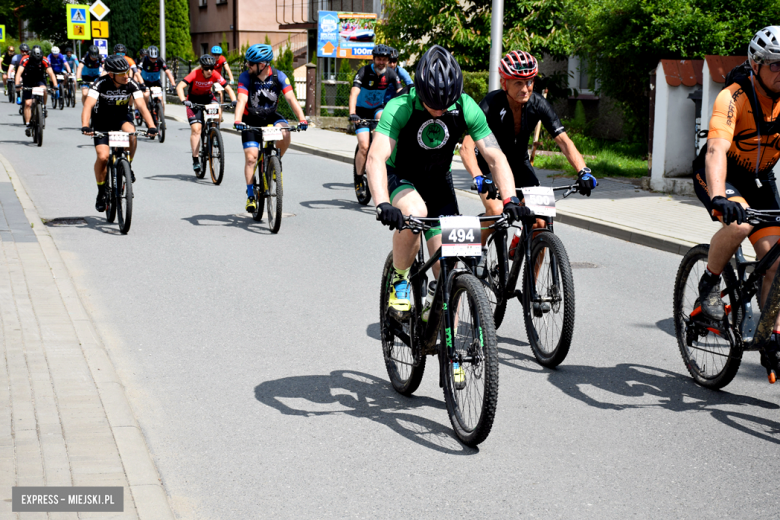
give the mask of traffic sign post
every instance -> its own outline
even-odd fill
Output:
[[[109,31],[108,22],[100,21],[92,21],[92,38],[109,38]]]
[[[67,33],[68,39],[81,40],[87,40],[91,38],[91,32],[89,31],[90,23],[90,14],[88,5],[74,5],[70,4],[66,6]]]

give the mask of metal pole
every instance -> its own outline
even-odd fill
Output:
[[[503,30],[504,0],[492,0],[491,38],[490,62],[489,79],[489,91],[493,91],[500,88],[498,66],[503,54]]]
[[[166,59],[166,44],[165,21],[165,0],[160,0],[159,5],[159,13],[160,35],[160,56],[164,59]],[[161,74],[160,78],[162,87],[164,93],[166,86],[166,78],[165,74]]]

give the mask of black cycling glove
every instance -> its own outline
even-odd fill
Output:
[[[150,127],[152,128],[148,128],[147,132],[146,132],[149,137],[153,137],[158,134],[158,129],[155,127]]]
[[[356,114],[350,114],[349,117],[350,122],[357,122],[361,120],[361,118]]]
[[[590,169],[586,167],[581,170],[578,174],[578,182],[579,186],[578,189],[581,194],[589,197],[593,188],[595,188],[598,184],[597,180],[592,174]]]
[[[509,220],[513,222],[521,220],[523,218],[533,215],[533,213],[528,207],[515,202],[510,201],[504,204],[503,212],[509,217]]]
[[[390,230],[399,229],[404,225],[404,216],[400,209],[393,206],[389,203],[385,202],[378,205],[376,209],[377,220],[381,221],[383,225],[388,226]]]
[[[82,132],[82,134],[87,135],[93,132],[92,128],[91,128],[87,126],[83,126],[81,130]]]
[[[476,187],[478,193],[487,193],[487,199],[498,199],[498,193],[497,188],[495,184],[491,179],[481,175],[474,178],[474,183]]]
[[[186,100],[184,101],[183,102],[184,106],[191,108],[192,106],[192,102],[190,100]]]
[[[747,214],[744,207],[738,202],[729,200],[722,196],[717,196],[712,199],[713,210],[720,212],[722,216],[722,220],[725,225],[729,225],[734,222],[741,224],[747,221]]]

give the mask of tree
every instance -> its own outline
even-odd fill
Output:
[[[110,50],[118,43],[124,44],[128,51],[128,55],[135,56],[137,51],[141,48],[141,40],[139,28],[140,24],[140,18],[138,8],[138,3],[134,0],[111,0],[110,13],[106,19],[109,23],[110,32]]]
[[[574,52],[589,57],[590,73],[600,80],[600,92],[617,100],[624,110],[629,135],[646,143],[649,124],[649,73],[657,66],[660,59],[682,59],[703,58],[706,54],[725,55],[744,55],[748,41],[757,30],[780,19],[780,4],[773,0],[732,0],[728,2],[717,0],[604,0],[596,3],[586,0],[571,0],[565,21],[570,28]]]
[[[190,38],[189,9],[187,0],[165,0],[166,40],[166,52],[169,59],[175,56],[191,59],[195,58]],[[159,0],[140,0],[140,36],[143,46],[155,45],[159,47]]]
[[[28,29],[41,37],[41,39],[50,40],[58,44],[66,44],[67,38],[66,3],[62,0],[37,0],[34,2],[23,2],[18,0],[15,2],[18,6],[24,4],[24,8],[20,9],[22,19],[28,21]],[[15,24],[16,18],[12,15],[8,20]]]
[[[431,44],[439,44],[451,51],[465,71],[483,71],[488,69],[491,40],[490,36],[492,0],[473,0],[467,3],[456,0],[386,0],[387,21],[377,25],[377,30],[388,44],[399,49],[401,61],[417,59]],[[569,55],[570,43],[567,27],[562,21],[565,8],[573,0],[517,0],[505,3],[503,46],[505,50],[520,49],[540,55],[543,51],[561,59]]]

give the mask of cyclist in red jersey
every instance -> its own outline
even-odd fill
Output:
[[[184,78],[176,87],[177,95],[186,107],[188,120],[191,127],[191,142],[193,165],[193,170],[197,173],[200,169],[199,153],[200,143],[200,135],[204,121],[203,108],[193,108],[192,103],[205,105],[217,101],[211,91],[214,84],[218,84],[227,90],[234,107],[236,103],[236,97],[232,89],[225,79],[214,70],[216,60],[208,53],[199,58],[201,68],[193,71]],[[185,86],[189,86],[189,95],[185,97],[184,92]]]
[[[15,78],[15,84],[17,91],[22,84],[25,87],[31,87],[46,86],[44,79],[47,74],[51,80],[53,88],[57,88],[57,80],[49,62],[43,55],[42,49],[36,45],[31,50],[29,55],[22,58],[19,64],[19,68]],[[23,115],[25,123],[27,127],[25,132],[28,137],[32,134],[29,124],[32,102],[32,91],[27,90],[22,92],[22,99],[24,102],[24,110]],[[47,117],[46,101],[47,102],[48,93],[45,89],[43,109],[44,116]]]
[[[233,75],[229,65],[226,59],[223,55],[223,51],[221,47],[216,45],[211,48],[211,53],[216,60],[216,62],[214,70],[220,74],[221,76],[229,78],[229,84],[231,85],[235,84]],[[227,74],[223,74],[223,70],[227,72]]]

